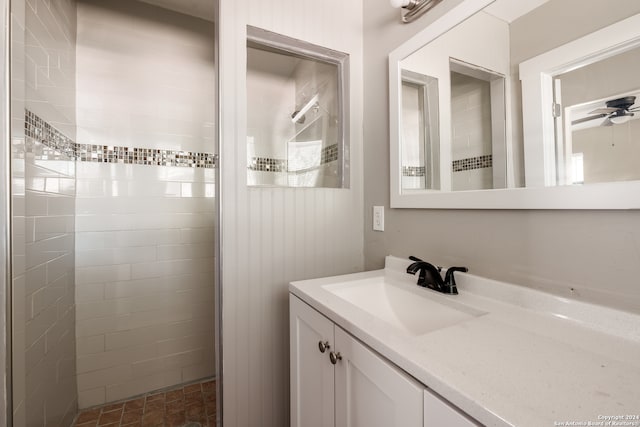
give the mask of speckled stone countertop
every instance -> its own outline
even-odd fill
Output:
[[[292,282],[289,288],[291,292],[427,386],[459,409],[486,426],[504,426],[533,427],[571,425],[615,425],[640,426],[640,420],[633,418],[640,415],[640,316],[599,306],[553,296],[545,293],[468,274],[456,274],[460,295],[445,295],[415,286],[416,277],[406,274],[405,270],[411,261],[387,256],[386,269],[326,278]],[[382,277],[385,283],[415,292],[422,292],[431,300],[446,304],[452,301],[485,313],[453,325],[419,335],[410,333],[380,319],[327,290],[326,285],[353,281],[378,280]]]

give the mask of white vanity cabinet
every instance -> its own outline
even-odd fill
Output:
[[[470,427],[476,426],[429,391],[423,385],[371,350],[337,325],[295,296],[290,294],[291,426],[296,427],[436,427]]]
[[[423,386],[390,363],[373,352],[328,319],[294,296],[290,294],[291,372],[291,427],[423,427]],[[320,342],[325,348],[324,354],[320,348]]]
[[[334,395],[335,385],[334,368],[329,359],[329,352],[333,349],[334,339],[334,323],[296,297],[290,294],[290,375],[291,427],[333,427],[335,423],[335,400]],[[330,346],[322,353],[319,347],[319,343]]]

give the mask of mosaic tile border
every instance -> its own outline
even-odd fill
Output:
[[[43,147],[42,152],[38,153],[39,157],[48,158],[54,158],[62,156],[72,159],[76,158],[76,142],[59,131],[35,114],[28,110],[25,110],[25,136],[41,143]]]
[[[456,160],[453,161],[453,172],[457,172],[473,170],[492,167],[492,154]]]
[[[426,167],[422,166],[403,166],[402,169],[402,175],[406,177],[424,177],[426,174]]]
[[[248,167],[249,169],[254,171],[271,172],[288,172],[288,161],[283,159],[278,159],[262,157],[253,157]]]
[[[319,167],[302,170],[290,171],[288,168],[288,161],[285,159],[279,159],[264,157],[252,157],[247,168],[252,171],[271,172],[298,173],[303,173],[317,169]],[[335,144],[325,147],[321,151],[321,157],[320,166],[324,165],[333,161],[337,161],[339,156],[338,144]]]
[[[144,165],[201,168],[216,168],[216,154],[209,153],[129,147],[82,144],[78,144],[31,111],[25,109],[25,136],[32,138],[47,147],[61,154],[79,161],[103,163],[137,164]]]

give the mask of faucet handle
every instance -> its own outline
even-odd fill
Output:
[[[458,271],[461,272],[468,272],[468,268],[464,267],[457,267],[449,267],[446,272],[445,279],[445,283],[447,287],[447,293],[454,294],[458,294],[456,282],[455,281],[454,272]]]

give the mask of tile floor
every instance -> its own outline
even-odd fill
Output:
[[[82,411],[77,417],[74,426],[79,427],[154,427],[158,426],[167,427],[199,426],[206,427],[214,427],[216,414],[215,387],[215,380],[208,380],[203,382],[178,387],[174,389],[151,393],[130,400],[124,401]]]

